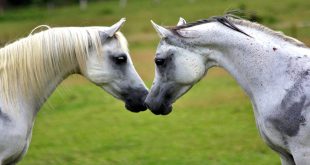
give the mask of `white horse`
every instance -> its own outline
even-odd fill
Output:
[[[14,164],[18,162],[26,152],[31,139],[32,129],[36,115],[42,105],[60,82],[73,73],[81,74],[97,85],[101,87],[116,98],[123,100],[126,104],[126,108],[135,112],[146,110],[144,101],[148,92],[146,87],[134,68],[128,52],[127,42],[124,36],[118,31],[126,19],[122,19],[111,27],[74,27],[54,28],[28,36],[0,49],[0,84],[1,88],[0,97],[0,164]]]
[[[252,102],[257,126],[262,137],[269,147],[278,153],[281,159],[282,165],[305,165],[310,163],[310,50],[301,42],[258,24],[241,19],[237,19],[226,16],[221,16],[186,24],[181,18],[179,26],[167,28],[162,27],[152,22],[154,27],[161,38],[156,54],[155,60],[156,66],[156,73],[153,85],[146,101],[147,106],[156,114],[168,114],[172,109],[172,103],[186,92],[206,74],[208,69],[214,66],[220,66],[227,70],[237,81],[242,87],[250,98]]]

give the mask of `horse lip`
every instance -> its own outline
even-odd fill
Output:
[[[172,111],[172,106],[171,105],[164,111],[162,111],[161,115],[167,115],[171,113]]]
[[[155,108],[151,106],[147,103],[145,103],[146,107],[151,110],[152,113],[156,115],[167,115],[171,113],[172,111],[172,105],[166,106],[168,107],[164,106],[165,108],[162,108],[163,106],[160,106],[160,108]]]
[[[147,106],[144,104],[131,106],[131,105],[125,103],[125,108],[132,112],[136,112],[136,113],[147,110]]]

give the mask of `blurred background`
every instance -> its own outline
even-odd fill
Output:
[[[207,76],[175,104],[173,112],[168,116],[155,116],[148,111],[136,114],[127,111],[122,103],[80,76],[74,75],[65,80],[48,101],[38,115],[34,128],[32,141],[28,153],[20,164],[24,165],[61,164],[138,165],[199,165],[203,164],[214,165],[275,165],[280,164],[279,157],[263,143],[256,128],[252,108],[249,99],[227,72],[219,68],[212,68]],[[287,0],[277,1],[263,0],[257,1],[235,0],[71,0],[0,0],[0,42],[1,46],[14,41],[19,38],[27,36],[34,27],[42,24],[46,24],[52,27],[65,26],[109,26],[126,16],[127,21],[121,30],[128,39],[132,58],[139,73],[150,88],[154,75],[154,69],[153,60],[156,47],[159,40],[150,23],[151,19],[161,25],[176,25],[180,16],[190,22],[216,15],[221,15],[230,10],[239,9],[246,11],[243,16],[298,39],[310,46],[310,4],[308,0]]]

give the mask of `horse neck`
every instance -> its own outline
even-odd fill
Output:
[[[25,99],[24,96],[20,96],[20,98],[19,99],[22,107],[21,112],[24,116],[26,120],[31,121],[33,121],[37,113],[41,108],[48,98],[55,90],[60,83],[70,75],[74,73],[75,73],[76,67],[74,66],[65,66],[57,75],[48,77],[48,78],[44,83],[42,86],[44,90],[39,91],[39,93],[33,93],[29,94],[29,98],[32,98],[30,99]],[[29,89],[32,90],[37,90],[35,89]]]
[[[43,83],[39,92],[40,93],[32,93],[34,99],[30,100],[30,105],[33,105],[35,111],[38,111],[45,102],[47,99],[53,92],[62,81],[72,74],[79,73],[79,66],[77,62],[73,62],[73,63],[67,61],[67,54],[62,54],[58,57],[63,56],[65,56],[65,58],[62,57],[58,59],[55,59],[55,61],[59,60],[59,63],[57,68],[50,68],[52,73],[54,73],[47,77],[45,81],[43,81]],[[32,89],[30,90],[34,91],[37,89]]]
[[[45,50],[40,53],[31,56],[27,53],[23,54],[20,54],[20,57],[6,57],[5,64],[1,66],[4,71],[1,76],[2,78],[1,83],[3,91],[1,92],[3,100],[2,103],[4,106],[3,111],[6,111],[6,113],[16,113],[16,111],[27,116],[27,118],[31,118],[33,119],[35,115],[46,100],[60,83],[67,77],[71,74],[76,73],[79,67],[77,60],[72,58],[73,56],[66,53],[70,51],[56,53],[54,52],[50,52],[47,50]],[[29,63],[23,64],[15,65],[21,61],[26,61]],[[33,48],[38,45],[32,43]],[[18,54],[7,54],[13,56]],[[55,63],[51,65],[51,57],[53,63]],[[22,75],[26,73],[27,77]],[[62,44],[57,46],[63,46]],[[8,81],[6,83],[3,81]],[[28,59],[31,57],[32,59]]]
[[[297,67],[304,64],[302,64],[295,59],[303,57],[307,54],[309,56],[309,49],[298,47],[290,43],[276,39],[272,36],[264,33],[260,31],[248,28],[243,28],[246,32],[252,36],[252,38],[237,32],[234,32],[229,29],[220,34],[216,33],[215,39],[212,47],[213,51],[209,54],[209,59],[213,60],[218,65],[225,69],[235,78],[251,99],[254,106],[267,100],[281,98],[285,93],[285,89],[289,89],[295,83],[292,77],[296,77],[305,67]],[[264,103],[264,105],[268,105],[270,103]],[[309,62],[308,57],[305,61]]]

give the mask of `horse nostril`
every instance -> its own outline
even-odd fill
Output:
[[[149,94],[149,90],[147,89],[143,90],[145,91],[145,94]]]

